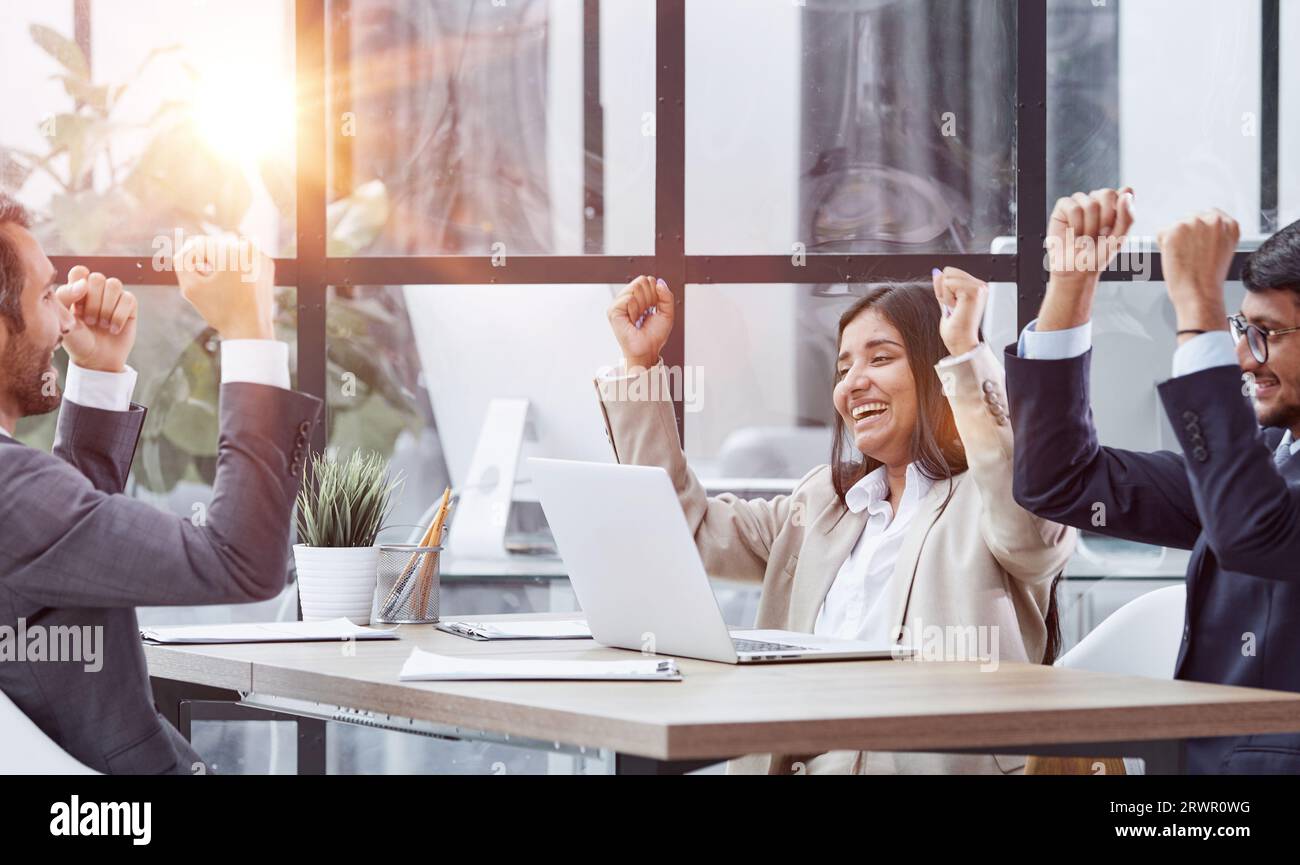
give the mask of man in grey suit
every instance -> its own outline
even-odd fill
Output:
[[[30,232],[28,215],[12,199],[0,194],[0,631],[10,636],[7,654],[0,640],[0,689],[42,730],[78,760],[97,770],[113,773],[197,773],[205,770],[196,752],[154,708],[134,606],[241,603],[274,598],[286,585],[292,510],[321,401],[289,389],[287,346],[273,339],[272,261],[259,257],[259,273],[229,268],[210,246],[186,246],[176,268],[183,295],[222,337],[219,452],[212,500],[200,525],[122,495],[146,410],[130,401],[136,373],[125,363],[136,338],[136,299],[116,280],[75,267],[61,288],[53,267]],[[21,444],[11,436],[19,418],[51,412],[62,403],[52,456]],[[60,657],[49,638],[73,631],[98,635],[100,658]],[[16,634],[32,642],[45,638],[44,659],[14,656]],[[69,356],[69,373],[61,388],[50,362],[61,345]]]

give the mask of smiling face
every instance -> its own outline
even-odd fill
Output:
[[[1237,346],[1238,360],[1244,371],[1253,375],[1255,384],[1254,402],[1257,418],[1262,426],[1295,429],[1300,426],[1300,332],[1268,337],[1268,360],[1263,365],[1256,361],[1243,338]],[[1296,293],[1286,289],[1248,292],[1242,303],[1241,313],[1249,322],[1267,330],[1286,329],[1300,325],[1300,304]]]
[[[53,367],[53,355],[62,342],[63,336],[73,326],[73,315],[58,300],[55,294],[57,283],[54,267],[29,231],[15,223],[0,225],[5,240],[16,253],[24,274],[24,283],[20,288],[23,330],[17,332],[7,320],[0,324],[0,409],[17,417],[44,414],[58,407],[61,397],[57,374]]]
[[[863,454],[889,466],[900,466],[911,462],[914,436],[918,419],[918,398],[916,384],[902,337],[897,328],[876,310],[867,307],[842,329],[833,398],[836,409],[855,447]]]

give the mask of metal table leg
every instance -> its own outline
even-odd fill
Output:
[[[151,677],[157,707],[167,721],[173,724],[186,740],[192,742],[192,721],[197,720],[228,721],[285,721],[294,723],[297,730],[297,775],[325,775],[327,768],[327,721],[319,718],[280,712],[242,704],[240,692],[165,679]]]

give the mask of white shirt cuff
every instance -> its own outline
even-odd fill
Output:
[[[624,364],[621,362],[616,365],[610,365],[601,367],[597,372],[596,376],[599,381],[617,381],[628,377]]]
[[[615,365],[601,367],[597,372],[597,379],[601,381],[614,382],[622,380],[628,380],[635,377],[627,371],[625,360],[621,360]],[[655,366],[660,363],[657,359]]]
[[[1172,376],[1177,377],[1188,375],[1208,369],[1221,366],[1240,366],[1232,337],[1228,331],[1211,331],[1196,336],[1179,346],[1173,355]]]
[[[115,373],[86,369],[69,362],[63,397],[69,402],[85,407],[117,412],[130,411],[131,400],[138,376],[137,371],[128,365],[123,372]]]
[[[944,367],[962,363],[971,359],[984,347],[984,343],[978,343],[976,347],[960,355],[952,356],[952,355],[939,359],[937,366]]]
[[[276,340],[236,339],[223,341],[221,345],[222,383],[248,383],[265,385],[286,389],[290,389],[289,358],[287,343]]]
[[[1020,357],[1028,359],[1060,360],[1083,356],[1091,347],[1091,320],[1074,328],[1043,332],[1036,331],[1036,319],[1028,324],[1020,335],[1017,352]]]

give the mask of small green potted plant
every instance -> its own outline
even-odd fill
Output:
[[[377,537],[391,511],[393,495],[403,480],[391,478],[389,461],[378,454],[355,452],[342,461],[332,455],[314,455],[297,500],[296,523],[299,543],[293,546],[303,621],[318,621],[344,617],[361,626],[369,623],[378,565]]]

